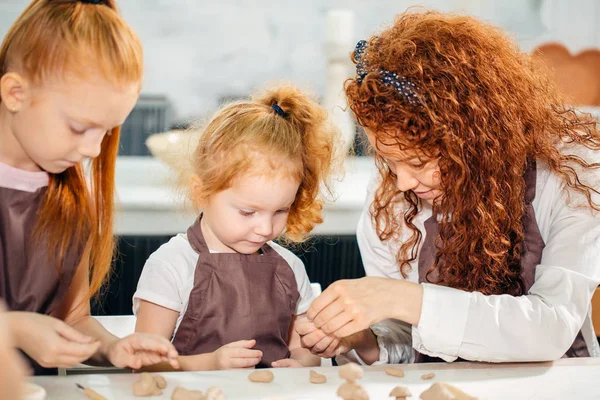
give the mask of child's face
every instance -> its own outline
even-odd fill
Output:
[[[396,177],[396,186],[398,190],[405,191],[411,190],[426,203],[433,204],[442,194],[440,187],[440,172],[437,158],[426,160],[424,164],[419,158],[417,153],[400,152],[395,146],[379,143],[376,144],[374,134],[367,129],[365,129],[369,141],[372,147],[375,148],[378,154],[385,159],[391,171]]]
[[[294,178],[281,174],[258,175],[254,174],[246,174],[236,179],[236,183],[230,188],[212,195],[206,199],[203,209],[202,228],[205,239],[210,250],[221,252],[234,252],[246,254],[256,253],[266,242],[279,236],[285,228],[290,208],[295,200],[300,183]]]
[[[116,86],[103,78],[97,77],[85,81],[73,78],[50,81],[31,88],[19,111],[13,115],[11,130],[22,151],[17,166],[23,169],[36,170],[44,170],[51,173],[60,173],[86,158],[96,158],[100,153],[102,140],[113,128],[122,124],[135,105],[139,94],[139,84]]]

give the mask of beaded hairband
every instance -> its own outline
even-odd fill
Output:
[[[385,85],[393,87],[398,93],[404,97],[409,104],[414,105],[422,104],[417,92],[417,86],[405,77],[400,77],[395,73],[382,69],[368,70],[364,62],[364,56],[367,50],[367,41],[363,40],[360,40],[355,47],[354,56],[354,60],[356,63],[356,72],[358,76],[356,80],[360,84],[369,72],[376,72],[380,74],[382,83]]]

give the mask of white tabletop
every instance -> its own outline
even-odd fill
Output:
[[[385,374],[383,366],[365,368],[365,376],[359,383],[365,387],[372,399],[389,399],[388,393],[397,385],[407,386],[415,399],[435,381],[451,383],[464,391],[481,399],[513,400],[518,399],[600,399],[600,359],[565,359],[550,363],[506,364],[457,363],[449,364],[418,364],[398,366],[405,370],[405,378],[392,377]],[[177,385],[192,390],[204,390],[213,385],[222,388],[228,400],[273,399],[320,400],[337,399],[335,392],[342,382],[338,375],[338,367],[314,368],[327,376],[327,383],[319,385],[309,383],[309,369],[274,369],[275,380],[268,384],[250,382],[247,378],[249,371],[243,370],[168,373],[162,374],[168,380],[168,386],[163,395],[151,399],[170,399],[171,392]],[[138,377],[133,374],[101,374],[60,377],[33,377],[31,381],[44,387],[48,393],[47,399],[82,400],[86,397],[74,387],[76,382],[95,390],[110,400],[124,400],[135,399],[131,391],[131,385]],[[435,377],[431,380],[422,380],[421,375],[435,371]]]

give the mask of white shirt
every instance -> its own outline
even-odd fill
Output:
[[[146,262],[139,280],[136,292],[133,297],[133,312],[136,316],[141,299],[178,312],[179,315],[173,335],[175,335],[188,307],[188,302],[194,283],[194,274],[199,255],[192,248],[185,234],[178,234],[152,254]],[[272,242],[267,243],[287,262],[295,275],[297,286],[300,296],[297,304],[296,315],[305,313],[314,299],[308,276],[301,260],[290,251]]]
[[[535,281],[527,295],[516,297],[508,295],[486,295],[476,292],[468,292],[433,284],[424,284],[422,311],[418,326],[410,326],[398,320],[387,320],[373,326],[380,348],[380,359],[377,363],[399,363],[412,361],[411,345],[421,353],[451,361],[460,357],[468,360],[494,362],[544,361],[559,359],[569,349],[580,329],[587,344],[590,356],[600,357],[600,351],[591,320],[591,299],[600,282],[600,213],[576,206],[588,203],[583,196],[571,192],[568,198],[563,180],[549,171],[545,163],[537,162],[536,194],[533,205],[537,222],[545,244],[540,265],[536,266]],[[392,244],[380,242],[368,211],[374,195],[370,190],[367,204],[359,221],[357,237],[365,269],[366,275],[403,279],[394,258],[400,243]],[[425,236],[424,221],[432,215],[431,207],[426,207],[416,218],[415,225]],[[418,258],[412,262],[407,280],[418,283]],[[582,181],[598,190],[598,169]],[[346,356],[362,363],[354,351]],[[406,229],[400,242],[411,236],[410,230]],[[596,160],[600,158],[596,152],[590,156]],[[592,198],[599,205],[600,195]]]

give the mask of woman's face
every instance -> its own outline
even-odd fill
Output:
[[[412,191],[423,201],[433,205],[434,202],[441,197],[442,193],[440,186],[440,172],[437,158],[426,158],[415,151],[401,151],[394,145],[389,145],[375,140],[375,136],[372,131],[365,129],[369,142],[379,156],[383,158],[396,178],[396,187],[401,191]]]

